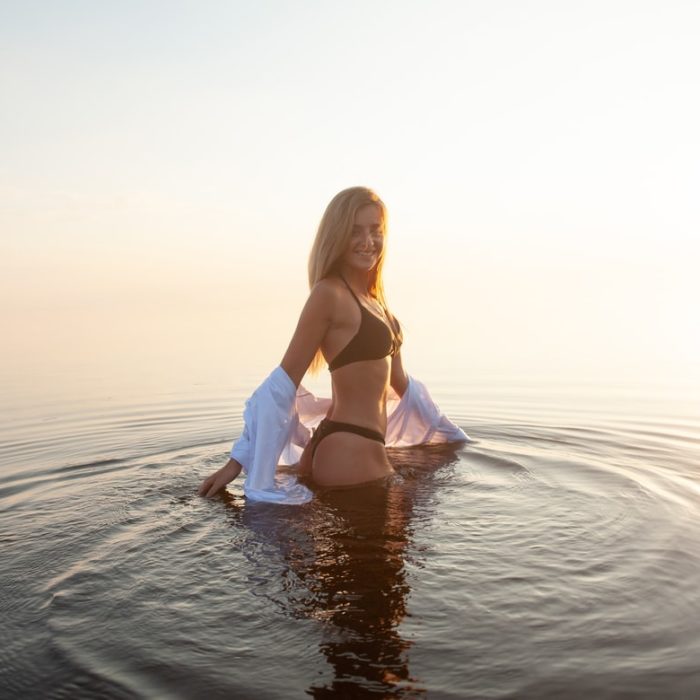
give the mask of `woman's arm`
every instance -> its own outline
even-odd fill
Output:
[[[322,279],[312,290],[302,312],[294,334],[282,361],[281,366],[297,387],[321,344],[331,323],[335,307],[335,295],[333,285]],[[212,497],[238,476],[242,469],[241,464],[234,459],[229,459],[225,465],[203,481],[199,489],[199,496]]]
[[[281,363],[282,367],[294,383],[298,387],[321,344],[331,324],[334,312],[337,295],[336,290],[332,283],[327,280],[321,280],[313,288],[301,313],[296,329]]]
[[[408,385],[408,376],[403,367],[400,349],[392,358],[391,366],[390,381],[391,386],[401,398],[402,397]]]

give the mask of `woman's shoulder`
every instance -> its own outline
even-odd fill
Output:
[[[336,301],[343,288],[343,283],[338,277],[326,277],[315,283],[310,292],[310,295],[331,301]]]
[[[318,313],[331,316],[335,315],[338,306],[338,302],[341,297],[341,288],[338,283],[340,281],[330,277],[319,280],[310,290],[306,308],[313,309]]]

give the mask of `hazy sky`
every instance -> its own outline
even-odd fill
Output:
[[[387,282],[390,301],[406,330],[406,353],[417,365],[445,361],[468,372],[621,373],[699,378],[700,129],[700,3],[694,1],[468,2],[415,1],[169,2],[0,2],[0,204],[2,313],[11,332],[4,348],[10,364],[58,358],[159,358],[167,345],[191,351],[193,365],[215,351],[280,360],[306,294],[306,260],[316,226],[327,202],[340,188],[363,183],[376,189],[390,208],[390,232]]]

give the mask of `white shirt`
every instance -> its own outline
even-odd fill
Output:
[[[245,403],[243,434],[232,446],[231,457],[242,465],[246,473],[244,492],[249,499],[286,504],[302,504],[312,499],[312,492],[298,481],[294,474],[276,474],[278,464],[292,465],[297,463],[311,435],[311,431],[325,416],[331,404],[331,399],[316,397],[302,386],[297,389],[282,367],[278,365]],[[387,400],[387,428],[385,441],[386,447],[406,447],[424,444],[471,441],[464,431],[449,420],[432,400],[424,384],[409,376],[407,389],[401,399],[395,393]]]

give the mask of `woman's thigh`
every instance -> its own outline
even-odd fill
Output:
[[[304,449],[301,456],[297,467],[299,476],[307,477],[312,475],[312,445],[310,441]]]
[[[352,433],[336,432],[323,438],[318,445],[313,458],[312,473],[314,482],[323,486],[335,486],[352,485],[375,480],[393,472],[387,457],[385,448],[382,443]]]

